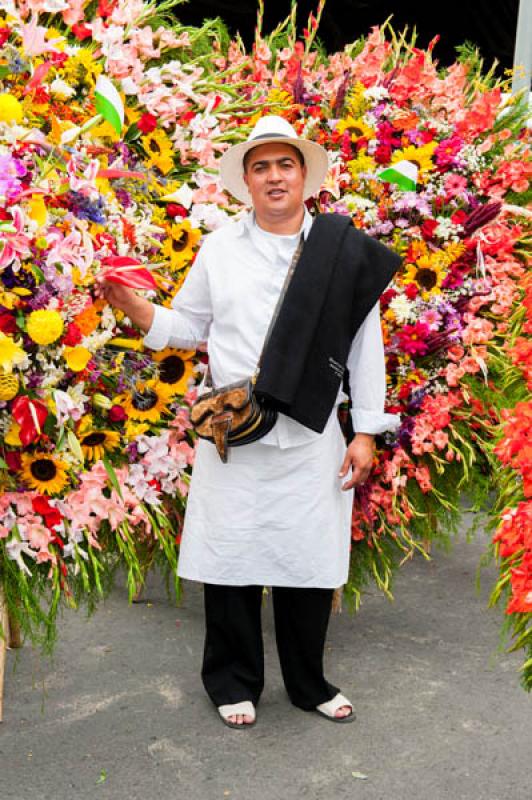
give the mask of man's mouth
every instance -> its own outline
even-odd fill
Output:
[[[279,197],[287,193],[286,192],[286,191],[282,189],[276,188],[277,189],[272,189],[267,192],[268,196],[274,198]]]

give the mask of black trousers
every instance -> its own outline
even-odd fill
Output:
[[[249,700],[257,704],[264,686],[264,667],[261,610],[263,586],[228,586],[204,584],[206,631],[202,678],[207,693],[216,706]],[[282,674],[287,692],[292,703],[304,710],[312,710],[318,705],[333,698],[339,690],[325,680],[323,673],[323,654],[333,595],[333,589],[272,587],[276,639]]]

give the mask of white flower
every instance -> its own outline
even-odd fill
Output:
[[[51,92],[56,95],[67,98],[72,96],[76,94],[76,90],[71,87],[63,80],[57,77],[50,85]]]
[[[414,303],[408,299],[405,295],[399,294],[392,299],[389,305],[390,310],[393,312],[398,322],[403,323],[415,320],[416,316],[415,307]]]

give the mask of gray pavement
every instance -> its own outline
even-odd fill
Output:
[[[124,590],[117,589],[88,621],[83,613],[64,612],[54,662],[42,661],[28,648],[9,654],[4,722],[0,727],[0,800],[172,800],[185,797],[191,800],[277,800],[337,798],[372,800],[531,800],[532,726],[531,699],[518,685],[519,656],[497,656],[501,612],[485,610],[494,570],[484,570],[480,594],[475,590],[475,572],[486,542],[481,537],[469,544],[460,539],[450,555],[436,551],[430,564],[419,559],[405,566],[396,581],[393,605],[374,591],[365,598],[361,612],[354,618],[346,612],[332,618],[327,651],[328,676],[356,703],[357,722],[339,726],[291,707],[285,696],[276,657],[270,606],[264,612],[267,682],[255,728],[236,732],[223,726],[203,692],[198,673],[202,650],[202,608],[200,588],[190,583],[179,609],[167,601],[161,579],[150,574],[146,604],[128,606]]]

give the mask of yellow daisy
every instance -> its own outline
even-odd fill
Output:
[[[186,220],[177,224],[172,224],[170,230],[162,249],[161,253],[170,260],[171,267],[177,270],[181,268],[191,261],[194,253],[194,248],[201,237],[201,231],[191,227],[190,220]]]
[[[88,461],[94,461],[101,460],[107,452],[118,449],[120,445],[120,434],[115,431],[104,429],[98,430],[94,429],[87,432],[80,436],[80,442],[83,453],[85,457]]]
[[[166,386],[173,395],[184,395],[188,389],[189,382],[194,373],[194,364],[192,359],[196,351],[187,351],[168,348],[153,354],[153,358],[159,365],[159,381]]]
[[[148,158],[145,162],[147,166],[153,166],[158,168],[163,174],[167,174],[174,166],[174,152],[172,143],[164,131],[157,129],[146,135],[141,137],[141,141]]]
[[[168,386],[157,380],[151,379],[144,382],[138,382],[134,391],[126,396],[123,402],[123,406],[130,419],[140,422],[158,422],[162,416],[169,413],[168,405],[171,400],[172,393]]]
[[[50,495],[59,493],[68,485],[68,478],[66,472],[67,468],[67,464],[50,453],[42,452],[37,452],[32,454],[26,453],[22,455],[22,478],[28,487],[37,491]]]

